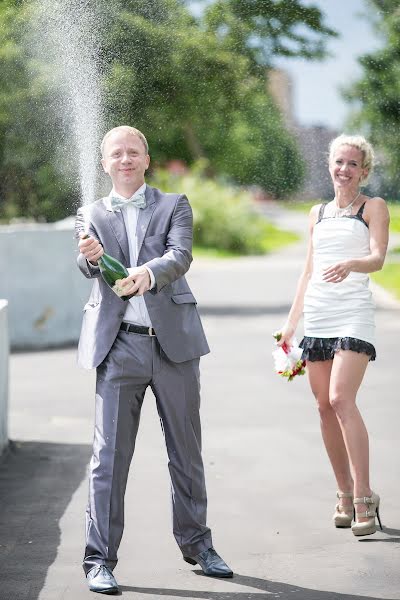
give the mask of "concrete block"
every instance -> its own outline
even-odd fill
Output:
[[[73,230],[73,218],[53,224],[20,224],[0,227],[0,254],[3,258],[0,265],[0,297],[8,300],[9,310],[8,317],[10,346],[12,350],[42,349],[76,344],[78,339],[81,325],[82,309],[90,292],[91,282],[83,277],[76,265],[77,246]]]
[[[9,379],[8,375],[9,353],[8,320],[8,304],[6,300],[0,300],[0,455],[8,443],[8,383]]]

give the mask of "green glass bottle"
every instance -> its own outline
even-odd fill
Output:
[[[119,280],[128,277],[129,274],[126,268],[120,261],[105,253],[97,261],[102,277],[107,284],[114,292],[120,298],[125,301],[134,296],[134,294],[127,295],[123,295],[123,290],[115,282]],[[90,237],[86,235],[82,238],[84,239]]]

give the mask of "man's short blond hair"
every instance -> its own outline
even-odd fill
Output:
[[[365,184],[372,171],[374,164],[374,152],[371,144],[361,135],[350,135],[342,134],[331,141],[329,149],[329,164],[332,161],[335,154],[339,147],[346,145],[354,147],[361,151],[362,155],[362,163],[361,167],[364,169],[368,169],[368,175],[360,183]]]
[[[105,134],[103,138],[100,147],[102,156],[104,159],[104,152],[105,144],[108,138],[114,133],[119,131],[128,133],[137,137],[141,140],[144,146],[146,151],[146,155],[149,154],[149,148],[148,143],[146,138],[142,132],[136,128],[129,126],[123,125],[114,128],[110,130]]]

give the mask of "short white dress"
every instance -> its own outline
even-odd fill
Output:
[[[335,352],[340,349],[350,350],[367,354],[371,360],[375,360],[375,321],[374,316],[375,306],[369,286],[369,275],[362,273],[352,272],[340,283],[331,283],[323,281],[323,270],[343,260],[362,258],[370,254],[369,228],[363,217],[365,202],[355,215],[345,216],[324,216],[326,204],[321,205],[317,222],[314,227],[312,239],[313,249],[313,272],[307,287],[304,299],[304,337],[300,345],[303,349],[303,359],[313,361],[333,359]]]

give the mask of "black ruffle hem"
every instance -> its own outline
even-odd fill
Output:
[[[376,352],[373,345],[365,341],[349,337],[326,338],[304,337],[299,346],[303,349],[302,360],[314,362],[316,361],[333,360],[335,352],[341,349],[354,351],[358,353],[364,353],[368,355],[370,361],[374,361],[376,358]]]

